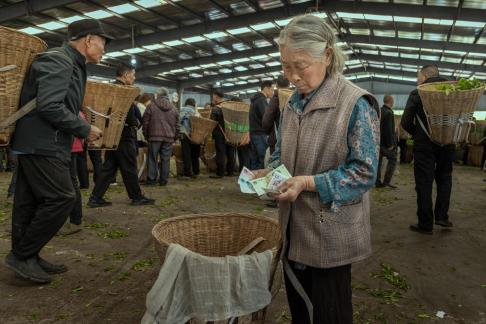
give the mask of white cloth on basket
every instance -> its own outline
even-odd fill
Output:
[[[221,320],[253,313],[267,306],[271,301],[271,294],[269,290],[269,284],[272,259],[272,254],[270,250],[260,253],[254,253],[250,255],[218,257],[207,257],[191,251],[177,244],[171,244],[167,251],[165,261],[153,286],[147,295],[146,302],[147,309],[142,320],[142,324],[158,323],[163,324],[183,324],[192,318],[207,321]]]

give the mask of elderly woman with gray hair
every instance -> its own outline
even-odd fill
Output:
[[[279,202],[279,216],[283,240],[282,262],[284,266],[287,295],[293,323],[303,324],[308,323],[322,324],[327,323],[345,324],[353,322],[351,279],[351,264],[364,259],[371,254],[371,247],[368,190],[373,187],[376,178],[379,147],[379,109],[376,99],[364,90],[346,80],[342,74],[345,57],[337,45],[333,31],[324,20],[312,15],[295,17],[281,32],[279,39],[280,57],[285,75],[296,88],[282,112],[280,127],[278,132],[276,149],[270,160],[270,169],[283,163],[294,176],[281,184],[275,197]],[[271,170],[266,169],[257,171],[257,176],[262,176]]]

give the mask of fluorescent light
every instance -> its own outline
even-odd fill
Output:
[[[173,73],[178,73],[185,72],[185,70],[183,69],[175,69],[168,72]]]
[[[365,19],[369,20],[386,21],[393,21],[393,16],[383,15],[366,14],[364,15]]]
[[[102,19],[113,16],[112,14],[104,10],[96,10],[98,11],[94,11],[86,13],[85,14],[85,15],[94,19]]]
[[[138,47],[134,48],[132,48],[124,50],[124,52],[126,52],[130,54],[134,54],[144,52],[145,50],[145,49]]]
[[[216,63],[216,64],[221,65],[232,65],[233,63],[232,61],[226,60],[225,61],[221,61]]]
[[[200,36],[192,36],[194,37],[184,38],[182,40],[189,43],[193,43],[198,42],[205,41],[206,39]]]
[[[178,46],[184,44],[182,41],[178,40],[175,40],[171,41],[164,42],[162,43],[168,46]]]
[[[250,26],[255,30],[262,30],[274,28],[276,26],[273,23],[269,22],[265,23],[264,23],[253,25]]]
[[[250,61],[250,59],[246,57],[245,58],[233,59],[233,62],[237,63],[241,63]]]
[[[364,15],[363,14],[359,14],[344,12],[336,12],[337,16],[341,18],[359,19],[364,19]]]
[[[116,52],[105,53],[105,55],[112,57],[119,57],[123,56],[128,55],[127,53],[119,51],[114,51]]]
[[[60,29],[66,27],[66,25],[62,23],[56,21],[52,21],[50,22],[38,25],[37,26],[45,29],[52,30]]]
[[[192,67],[188,67],[184,68],[184,70],[189,71],[199,70],[201,68],[198,66],[190,66]]]
[[[246,71],[249,69],[243,66],[237,66],[236,65],[235,70],[240,71]]]
[[[138,0],[140,1],[135,1],[136,4],[145,8],[149,8],[162,5],[166,3],[165,1],[161,0]]]
[[[443,19],[437,19],[425,18],[424,21],[425,24],[432,24],[443,25],[447,25],[449,26],[453,24],[453,20]]]
[[[28,27],[26,28],[20,29],[19,31],[29,34],[33,35],[43,33],[44,31],[40,29],[32,27]]]
[[[115,12],[119,14],[123,14],[139,10],[137,7],[130,4],[121,4],[123,5],[119,5],[106,8],[108,9]]]
[[[233,35],[236,35],[250,32],[251,31],[250,29],[246,27],[241,27],[243,28],[230,29],[226,31]]]
[[[275,61],[270,62],[266,63],[267,66],[278,66],[282,63]]]
[[[235,84],[231,83],[227,82],[229,83],[223,83],[223,86],[228,87],[228,86],[232,86]]]
[[[203,68],[207,68],[216,67],[217,65],[213,63],[208,63],[210,64],[201,64],[202,69]]]
[[[219,72],[222,73],[230,73],[233,71],[227,68],[222,68],[224,69],[220,69]]]
[[[252,60],[259,60],[268,59],[268,56],[266,55],[256,55],[258,56],[253,56],[249,58]]]
[[[163,45],[159,44],[154,44],[150,45],[147,45],[142,47],[148,50],[156,50],[164,47]]]
[[[270,53],[269,56],[274,57],[279,57],[280,55],[280,53],[278,52],[273,52],[275,53]]]
[[[395,16],[394,17],[394,21],[399,22],[416,23],[422,23],[422,18],[411,17]]]
[[[228,36],[225,32],[217,31],[218,32],[207,33],[209,34],[204,34],[204,36],[210,39],[222,38]]]
[[[68,17],[59,19],[59,20],[68,24],[70,24],[70,23],[84,19],[86,18],[78,15],[76,15],[74,16]]]
[[[464,27],[468,27],[481,28],[483,27],[485,23],[484,22],[480,22],[466,21],[458,20],[455,22],[455,26]]]
[[[293,18],[288,18],[290,19],[276,20],[275,22],[277,25],[282,26],[282,27],[287,25],[292,19]]]
[[[264,65],[260,64],[252,64],[249,66],[253,69],[265,68],[264,67]]]

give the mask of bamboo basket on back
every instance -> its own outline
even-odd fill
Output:
[[[190,139],[192,143],[200,145],[204,143],[207,136],[211,134],[211,133],[218,123],[210,119],[201,117],[194,116],[190,116],[191,130]]]
[[[226,101],[219,104],[222,109],[224,118],[225,125],[225,129],[224,129],[227,142],[232,145],[237,146],[241,144],[245,139],[246,135],[249,131],[249,115],[250,105],[246,103],[234,101]]]
[[[467,140],[472,123],[473,114],[485,89],[484,83],[481,87],[469,90],[460,90],[454,91],[448,94],[444,91],[436,89],[438,85],[449,84],[456,84],[458,81],[448,81],[444,82],[438,82],[422,84],[417,88],[428,120],[422,122],[428,124],[430,131],[430,137],[432,141],[441,145],[446,145],[459,143]]]
[[[471,130],[469,134],[469,142],[474,145],[482,144],[483,141],[486,141],[486,121],[477,121],[474,123],[476,124],[471,127]]]
[[[89,149],[105,149],[112,150],[116,149],[119,143],[127,114],[133,102],[140,92],[140,89],[136,87],[91,81],[87,81],[85,95],[83,105],[89,123],[101,129],[103,133],[102,137],[94,143],[94,148]]]
[[[4,120],[14,113],[18,110],[22,86],[26,75],[35,56],[47,49],[46,43],[39,38],[7,27],[0,26],[0,120]],[[8,145],[15,128],[14,124],[0,131],[0,146]]]

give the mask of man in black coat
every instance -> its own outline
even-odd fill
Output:
[[[76,197],[70,173],[71,149],[74,137],[95,141],[102,136],[100,129],[87,123],[79,115],[84,96],[87,76],[86,63],[100,63],[106,42],[111,39],[103,30],[99,22],[93,19],[84,19],[68,25],[68,42],[57,48],[53,48],[36,56],[24,81],[20,101],[21,107],[36,97],[37,108],[23,117],[17,122],[12,147],[18,157],[17,179],[12,217],[12,251],[6,256],[5,264],[20,276],[33,282],[46,283],[52,280],[50,275],[68,271],[64,265],[51,264],[39,256],[40,251],[54,236],[63,225],[74,206]]]
[[[435,224],[444,227],[452,227],[448,214],[452,184],[452,175],[454,154],[455,146],[451,145],[442,146],[432,142],[429,137],[430,132],[420,97],[417,88],[410,93],[401,121],[401,125],[406,131],[412,135],[414,142],[414,172],[417,196],[417,208],[418,223],[410,226],[410,230],[426,234],[433,234],[434,216],[435,218]],[[424,66],[418,74],[417,84],[445,81],[447,80],[439,76],[439,72],[437,66]],[[432,200],[432,188],[434,179],[437,186],[437,195],[434,210]]]
[[[392,109],[394,102],[392,95],[384,95],[384,104],[381,108],[380,133],[380,150],[378,170],[376,183],[376,187],[386,187],[397,188],[390,183],[396,167],[397,159],[397,136],[395,130],[395,125],[394,114]],[[383,182],[381,180],[381,170],[383,157],[386,157],[388,162]]]
[[[137,165],[137,152],[136,143],[137,129],[139,122],[136,116],[136,108],[133,103],[127,114],[127,115],[119,144],[116,150],[110,150],[105,153],[105,160],[102,166],[99,177],[96,179],[96,183],[87,205],[92,208],[110,206],[111,202],[104,200],[103,196],[116,176],[116,172],[120,169],[124,184],[132,205],[152,205],[156,201],[145,197],[142,193],[138,180]],[[121,64],[117,69],[117,76],[115,84],[126,85],[133,85],[135,78],[135,71],[134,67],[126,64]]]

